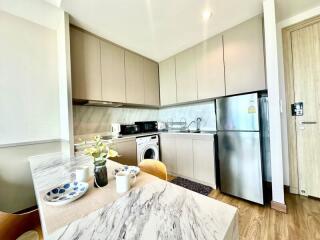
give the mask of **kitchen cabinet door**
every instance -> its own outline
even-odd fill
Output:
[[[168,172],[172,174],[176,174],[177,172],[177,159],[176,144],[176,140],[174,135],[166,134],[162,134],[160,137],[160,146],[161,156],[161,160],[166,166]]]
[[[196,76],[198,84],[198,99],[203,99],[219,97],[225,95],[224,65],[223,54],[223,47],[222,36],[220,35],[203,42],[195,47],[196,57]]]
[[[102,100],[101,92],[101,77],[100,54],[100,46],[99,39],[91,35],[80,30],[74,28],[70,28],[70,39],[71,61],[72,83],[72,94],[74,99],[95,100]]]
[[[131,52],[127,51],[125,51],[125,65],[126,87],[126,102],[128,103],[139,104],[143,104],[145,103],[144,88],[143,67],[143,58],[140,56]]]
[[[136,142],[135,138],[133,139],[126,140],[114,142],[111,146],[119,153],[120,157],[115,157],[117,158],[111,159],[122,164],[132,166],[136,166],[138,165],[137,158]]]
[[[185,137],[181,136],[177,136],[176,141],[177,162],[177,174],[180,175],[191,178],[193,178],[193,155],[192,138]]]
[[[177,102],[181,103],[182,102],[187,102],[197,100],[197,82],[196,75],[195,52],[195,48],[191,48],[189,49],[184,51],[176,55],[176,70],[177,92]]]
[[[144,102],[146,105],[159,106],[159,76],[158,63],[151,61],[147,59],[143,59],[143,67],[144,89],[144,95],[145,97]]]
[[[226,95],[229,95],[262,90],[266,89],[265,72],[264,49],[262,16],[257,16],[223,33],[224,42],[225,62]]]
[[[102,86],[102,100],[106,101],[117,102],[126,102],[125,89],[125,78],[124,55],[124,49],[116,46],[108,42],[100,40],[101,52],[101,64]]]
[[[214,188],[216,188],[215,168],[214,147],[214,142],[211,140],[204,140],[196,139],[198,140],[193,140],[193,148],[194,170],[194,178],[204,183],[206,183]]]
[[[175,58],[173,57],[163,61],[159,64],[160,87],[160,93],[161,105],[164,106],[173,104],[177,103],[176,81]]]

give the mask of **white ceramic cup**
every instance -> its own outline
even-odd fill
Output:
[[[134,184],[136,180],[136,176],[135,174],[131,174],[127,172],[126,172],[121,171],[116,174],[116,189],[117,193],[123,193],[127,192],[130,188],[132,184]]]
[[[89,179],[89,167],[85,166],[86,167],[80,167],[76,169],[76,180],[79,182],[87,182]]]

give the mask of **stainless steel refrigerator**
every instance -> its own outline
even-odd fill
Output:
[[[263,179],[270,180],[270,156],[268,148],[269,144],[268,123],[268,114],[267,97],[258,97],[258,93],[249,94],[222,98],[216,100],[218,147],[218,152],[220,175],[220,186],[222,192],[264,205],[263,183]]]

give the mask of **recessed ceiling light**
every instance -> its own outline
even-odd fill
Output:
[[[204,10],[202,14],[202,17],[204,21],[210,20],[209,19],[212,15],[212,11],[209,9],[205,10]]]

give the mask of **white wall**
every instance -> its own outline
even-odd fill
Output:
[[[43,0],[0,0],[0,10],[10,13],[15,16],[18,16],[31,22],[39,24],[49,29],[56,30],[59,22],[61,9],[54,7],[50,4],[50,0],[47,2]]]
[[[282,131],[281,127],[280,90],[278,72],[278,60],[277,37],[275,10],[275,4],[274,0],[267,0],[263,1],[264,11],[265,45],[266,59],[266,71],[268,88],[269,106],[273,106],[269,110],[270,136],[271,169],[272,179],[272,200],[279,203],[284,204],[283,171],[282,148]]]
[[[29,156],[44,154],[52,152],[60,152],[62,147],[62,143],[58,141],[55,142],[29,145],[1,148],[0,149],[0,211],[9,212],[16,212],[36,205],[36,202],[31,175],[28,159]]]
[[[70,48],[70,40],[69,21],[69,17],[67,13],[61,12],[60,17],[60,21],[58,25],[57,32],[57,40],[58,48],[57,46],[58,56],[58,68],[59,78],[60,116],[60,124],[61,132],[60,130],[61,139],[65,141],[69,144],[65,144],[66,148],[63,152],[69,152],[71,156],[74,154],[73,149],[74,140],[73,129],[73,119],[72,96],[71,71]]]
[[[66,45],[67,37],[64,31],[66,30],[64,18],[61,18],[61,27],[59,32],[16,16],[0,11],[0,140],[0,211],[14,212],[36,205],[29,164],[27,158],[33,155],[70,150],[70,145],[60,141],[61,137],[68,141],[68,134],[62,134],[60,130],[60,123],[65,124],[63,129],[64,133],[69,131],[67,126],[70,119],[68,110],[69,98],[68,91],[62,91],[68,83],[69,78],[68,71],[68,50]],[[34,141],[50,141],[46,143],[27,144]],[[46,17],[46,12],[41,12],[38,16]],[[72,107],[71,109],[71,123],[72,121]]]
[[[57,61],[57,37],[55,31],[27,21],[4,12],[0,10],[0,99],[0,109],[1,113],[0,122],[0,144],[11,144],[23,142],[56,139],[60,139],[59,104],[59,89]]]

